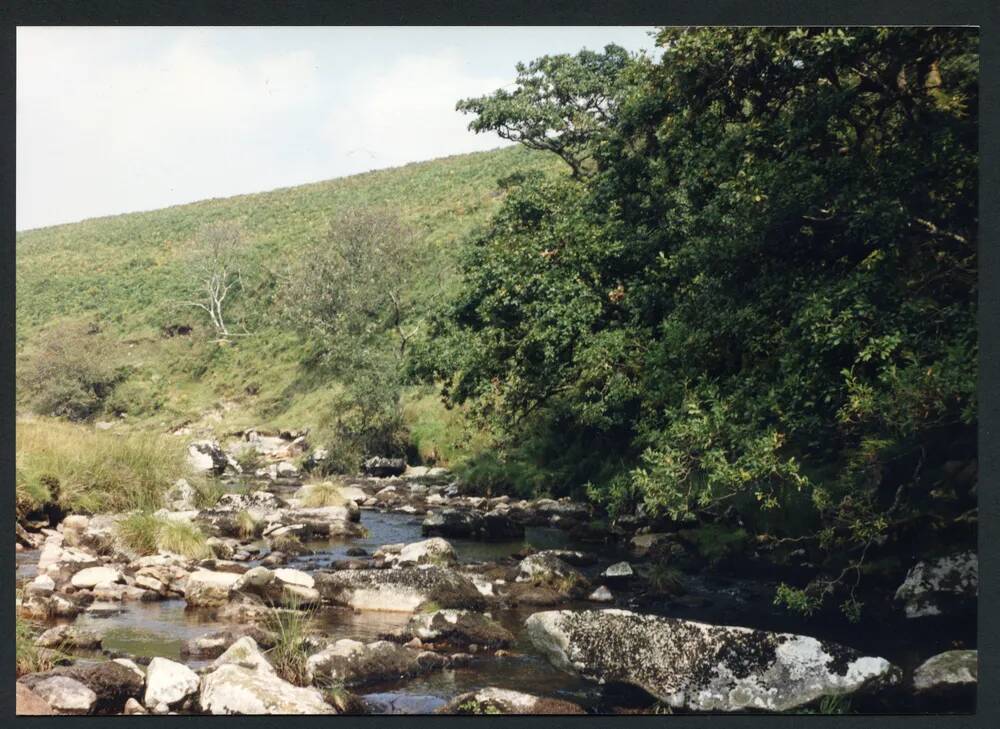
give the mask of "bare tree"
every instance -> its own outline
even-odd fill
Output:
[[[194,240],[197,252],[192,268],[193,273],[192,298],[180,303],[202,309],[208,314],[218,337],[224,340],[234,335],[227,324],[224,312],[229,297],[242,287],[242,259],[244,251],[244,237],[242,228],[235,222],[216,222],[203,225],[195,235]],[[239,334],[247,334],[245,328]]]

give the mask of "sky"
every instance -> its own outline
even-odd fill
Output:
[[[495,148],[506,143],[494,134],[474,134],[466,129],[470,118],[454,110],[458,99],[488,93],[514,82],[516,63],[552,53],[570,53],[616,43],[634,51],[655,49],[650,27],[486,28],[186,28],[22,27],[17,30],[17,230],[23,230],[106,215],[154,209],[203,199],[269,190],[450,155]]]

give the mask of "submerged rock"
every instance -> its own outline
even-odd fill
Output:
[[[473,644],[490,647],[504,647],[514,643],[514,636],[500,624],[480,613],[466,610],[439,610],[431,613],[424,613],[413,616],[404,630],[405,636],[412,636],[424,641],[444,641],[456,644]]]
[[[352,639],[341,639],[307,659],[307,668],[311,681],[338,682],[348,687],[418,675],[444,666],[446,661],[443,657],[428,651],[418,651],[383,640],[366,644]]]
[[[909,571],[904,581],[897,590],[895,598],[904,604],[906,617],[913,618],[959,613],[975,607],[978,591],[978,558],[974,552],[964,552],[929,561],[920,561]]]
[[[486,687],[477,691],[461,694],[436,711],[440,714],[505,715],[516,715],[521,714],[538,715],[586,714],[579,705],[563,700],[537,696],[517,691],[492,687]]]
[[[422,606],[433,603],[440,608],[460,608],[481,609],[485,604],[485,600],[470,579],[457,572],[439,567],[406,567],[395,569],[339,570],[315,574],[316,586],[324,601],[363,610],[415,612]]]
[[[558,668],[601,682],[612,681],[634,684],[673,707],[699,711],[734,711],[750,709],[784,711],[800,707],[827,695],[845,695],[898,682],[901,671],[883,658],[863,656],[854,650],[805,636],[714,625],[612,609],[579,612],[553,611],[532,614],[525,623],[531,640]]]
[[[933,656],[915,669],[913,677],[914,688],[921,693],[945,693],[958,689],[975,688],[978,680],[978,652],[974,650],[952,650]]]

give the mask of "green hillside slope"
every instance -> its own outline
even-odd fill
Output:
[[[179,305],[190,282],[186,269],[193,254],[192,237],[201,225],[216,221],[238,221],[247,235],[246,268],[258,271],[258,284],[282,269],[306,242],[323,237],[331,215],[341,208],[363,205],[389,209],[416,230],[417,293],[429,297],[447,289],[453,274],[457,243],[490,215],[500,201],[497,180],[519,171],[540,170],[560,175],[559,159],[516,147],[458,156],[295,187],[27,231],[17,234],[17,335],[19,352],[30,351],[42,332],[71,320],[97,324],[117,345],[107,356],[132,366],[127,388],[139,403],[127,413],[133,424],[171,427],[191,420],[226,401],[239,405],[226,412],[227,421],[319,426],[324,416],[324,401],[335,386],[317,380],[299,365],[308,343],[263,318],[251,327],[252,335],[223,347],[213,342],[198,309]],[[430,404],[411,391],[407,410],[417,421]],[[189,336],[167,337],[163,328],[180,324],[194,327]],[[441,424],[427,424],[432,431]]]

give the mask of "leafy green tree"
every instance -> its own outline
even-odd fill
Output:
[[[592,171],[593,154],[603,131],[614,125],[618,104],[630,69],[639,61],[620,46],[610,44],[601,52],[584,50],[575,55],[562,54],[542,57],[527,64],[517,63],[517,78],[513,92],[502,88],[490,95],[462,100],[456,105],[459,111],[477,115],[468,127],[475,132],[494,131],[502,138],[521,143],[530,148],[556,153],[570,166],[573,176],[580,177]]]
[[[774,524],[773,533],[809,542],[829,556],[809,593],[822,597],[846,589],[845,612],[858,615],[854,590],[873,552],[913,519],[948,519],[929,505],[930,474],[945,461],[975,457],[976,377],[978,38],[974,29],[892,28],[806,29],[700,28],[661,31],[662,59],[632,65],[612,119],[572,143],[595,158],[590,176],[512,180],[502,210],[467,249],[464,287],[434,330],[440,358],[429,374],[445,380],[450,402],[470,402],[512,441],[529,432],[528,421],[556,423],[547,436],[565,445],[542,466],[565,473],[565,460],[583,452],[613,453],[621,468],[591,479],[589,493],[620,512],[637,506],[677,518],[716,515],[734,505],[761,524],[794,502],[809,505],[808,519]],[[534,111],[497,92],[478,124],[538,129]],[[597,86],[612,87],[620,77],[610,68]]]

